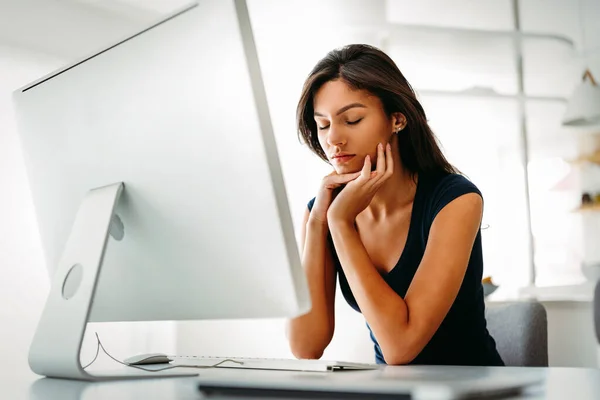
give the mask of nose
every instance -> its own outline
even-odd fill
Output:
[[[339,129],[338,127],[334,127],[332,123],[328,130],[327,139],[327,144],[330,146],[341,146],[345,145],[347,141],[346,138],[345,134],[343,133],[343,129]]]

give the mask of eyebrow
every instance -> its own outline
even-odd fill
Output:
[[[350,104],[345,106],[341,108],[337,111],[335,115],[339,115],[352,108],[367,108],[366,106],[361,103],[352,103]],[[324,115],[317,112],[314,112],[314,116],[325,117]]]

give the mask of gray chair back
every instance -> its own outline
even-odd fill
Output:
[[[520,366],[543,367],[548,366],[548,351],[547,314],[545,309],[541,303],[532,301],[509,303],[496,303],[490,302],[486,304],[486,317],[488,330],[496,342],[498,351],[507,366]]]
[[[600,343],[600,279],[596,284],[595,290],[594,293],[594,302],[593,306],[594,314],[594,319],[595,331],[598,343]]]

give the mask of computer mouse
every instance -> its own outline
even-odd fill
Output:
[[[150,353],[148,354],[143,354],[130,357],[124,360],[124,363],[128,365],[135,365],[156,364],[161,364],[168,363],[173,360],[166,355],[161,353]]]

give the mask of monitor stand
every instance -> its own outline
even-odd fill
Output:
[[[29,365],[33,372],[42,376],[92,381],[124,379],[195,376],[198,372],[182,371],[178,368],[157,372],[152,372],[126,367],[101,373],[90,373],[83,369],[80,360],[80,352],[86,326],[88,321],[109,236],[113,236],[116,240],[121,240],[124,234],[123,225],[114,211],[124,187],[123,182],[110,185],[94,189],[88,192],[79,209],[56,271],[53,277],[49,294],[29,350]]]

